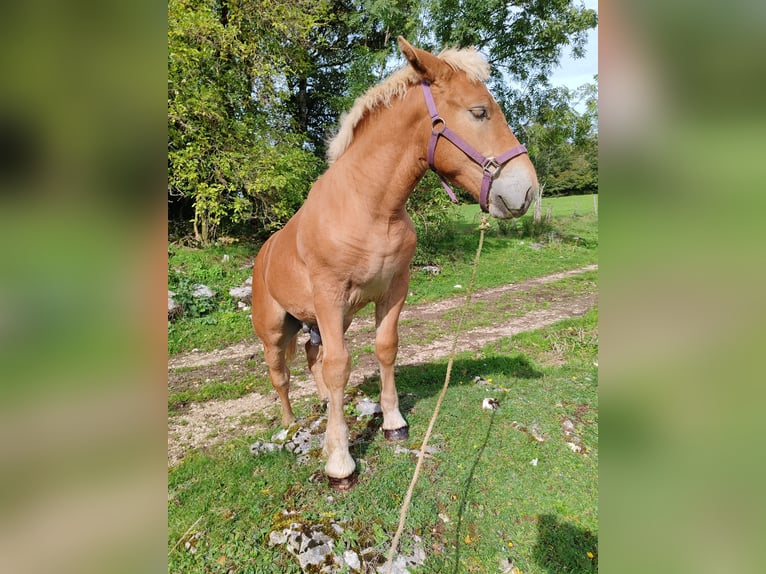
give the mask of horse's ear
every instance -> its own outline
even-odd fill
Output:
[[[429,82],[433,82],[450,69],[444,63],[434,55],[426,51],[414,47],[405,39],[401,36],[398,36],[398,44],[401,52],[413,68],[421,77]]]

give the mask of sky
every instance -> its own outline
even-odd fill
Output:
[[[598,27],[588,32],[585,57],[581,59],[576,60],[571,57],[571,50],[566,49],[562,55],[561,65],[555,69],[550,79],[553,85],[563,85],[571,89],[576,88],[586,83],[592,83],[594,75],[598,73]],[[598,10],[598,0],[583,0],[586,8]]]

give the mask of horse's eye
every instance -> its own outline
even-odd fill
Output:
[[[478,107],[476,108],[471,108],[470,111],[474,117],[475,118],[481,120],[487,119],[488,118],[488,114],[486,108],[482,107]]]

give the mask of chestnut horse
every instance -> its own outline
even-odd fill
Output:
[[[344,489],[353,485],[356,465],[349,452],[348,429],[344,420],[343,397],[352,364],[344,336],[356,312],[374,301],[376,326],[375,351],[380,366],[382,427],[388,440],[407,438],[407,424],[399,410],[393,368],[398,348],[398,320],[408,292],[409,267],[416,245],[416,235],[404,204],[430,165],[442,178],[462,186],[495,218],[519,217],[527,211],[539,183],[525,149],[511,132],[501,110],[484,85],[489,76],[489,64],[473,49],[444,51],[437,56],[413,47],[399,36],[399,47],[409,64],[360,97],[342,119],[338,134],[329,144],[330,167],[313,185],[304,204],[281,230],[263,245],[254,263],[252,289],[252,323],[262,343],[272,383],[281,400],[282,424],[288,427],[295,419],[289,400],[289,366],[302,327],[311,333],[304,350],[321,399],[327,402],[328,419],[324,446],[325,472],[334,488]]]

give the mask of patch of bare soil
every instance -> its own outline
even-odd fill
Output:
[[[273,422],[278,416],[278,398],[272,389],[267,393],[254,392],[241,398],[190,404],[185,412],[168,418],[168,465],[176,465],[190,449],[203,449],[232,438],[250,435],[264,429],[266,421]],[[263,371],[261,345],[256,339],[211,352],[191,352],[172,357],[168,363],[170,388],[177,390],[199,380],[229,380],[254,370]],[[547,326],[560,320],[583,315],[597,303],[597,293],[592,291],[581,294],[570,294],[559,292],[546,301],[546,306],[498,324],[471,329],[460,334],[457,347],[462,351],[480,349],[492,341]],[[445,328],[436,330],[444,335],[422,344],[399,346],[397,365],[421,364],[448,355],[452,347],[454,332],[449,327],[453,319],[444,318],[445,313],[457,308],[465,301],[464,295],[435,303],[406,307],[401,316],[400,341],[428,340],[419,332],[426,323],[432,332],[441,322]],[[474,293],[472,301],[495,302],[509,293],[526,291],[569,277],[598,269],[597,264]],[[293,367],[290,396],[295,399],[314,393],[315,388],[306,368],[298,359]],[[374,324],[368,319],[353,323],[347,334],[352,350],[374,342]],[[357,385],[376,373],[378,365],[373,353],[366,353],[359,357],[350,377],[349,385]],[[406,319],[419,319],[408,326]]]

